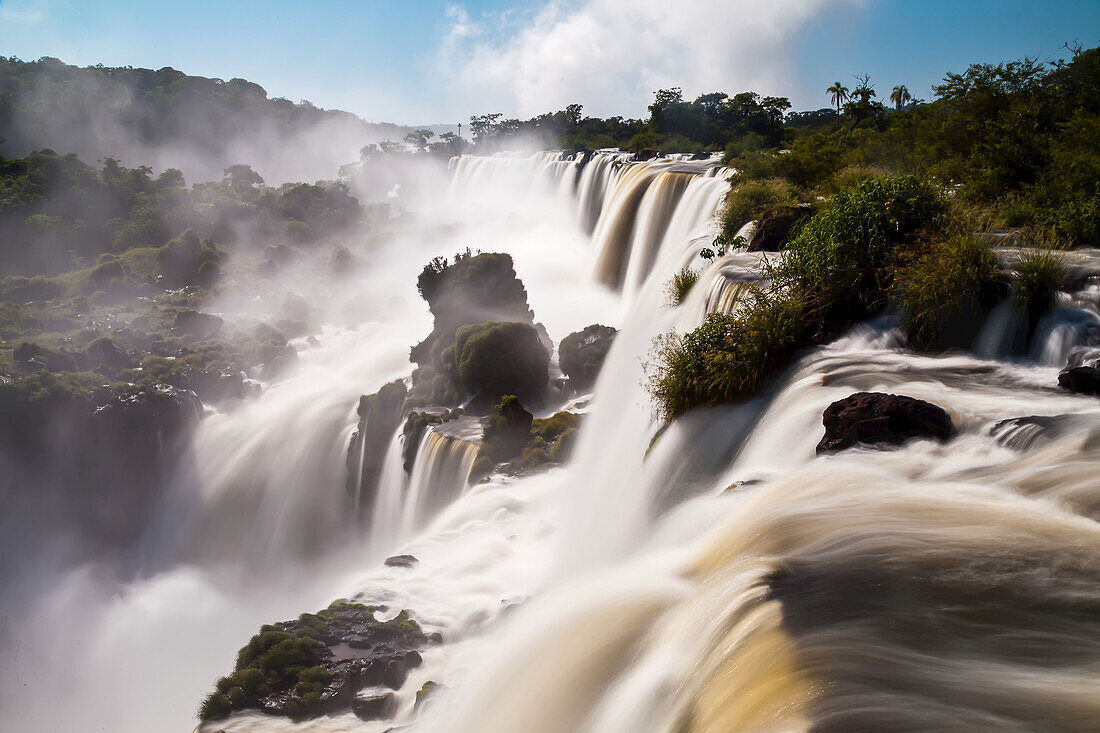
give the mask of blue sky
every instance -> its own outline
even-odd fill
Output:
[[[926,97],[946,70],[962,70],[970,62],[1007,60],[1029,55],[1047,59],[1063,56],[1062,43],[1076,39],[1087,47],[1100,43],[1100,0],[541,0],[533,3],[510,0],[387,0],[242,1],[138,2],[131,0],[0,0],[0,53],[31,60],[49,54],[70,63],[179,68],[187,73],[225,78],[242,77],[262,84],[270,94],[353,111],[370,120],[416,124],[464,121],[471,114],[494,111],[524,117],[579,101],[590,114],[642,116],[655,88],[682,85],[687,96],[715,90],[735,92],[745,89],[790,97],[798,110],[826,106],[825,87],[837,79],[850,85],[853,73],[869,72],[881,93],[902,82],[918,97]]]

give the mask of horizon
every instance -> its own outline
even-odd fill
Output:
[[[190,75],[227,79],[239,77],[262,85],[269,95],[354,113],[366,121],[416,127],[466,124],[471,115],[500,112],[507,118],[524,119],[578,102],[586,116],[644,118],[656,89],[682,87],[686,100],[713,91],[735,94],[742,91],[789,98],[797,111],[829,107],[824,89],[836,79],[850,86],[855,74],[869,73],[881,99],[894,84],[906,84],[916,98],[931,98],[931,88],[948,72],[961,72],[971,63],[999,63],[1032,56],[1044,61],[1066,57],[1065,43],[1095,44],[1100,33],[1100,3],[1088,6],[1064,0],[1039,6],[1019,0],[952,3],[938,0],[916,6],[896,0],[795,0],[761,9],[752,3],[691,0],[674,13],[655,4],[637,8],[626,18],[609,0],[521,3],[510,0],[473,0],[464,4],[431,0],[411,8],[333,0],[307,10],[282,1],[273,4],[243,3],[226,10],[207,0],[191,5],[185,18],[135,2],[72,4],[47,0],[0,0],[0,49],[28,61],[50,56],[76,66],[172,67]],[[340,15],[344,21],[330,28],[322,21]],[[677,50],[673,53],[649,54],[649,49]],[[593,76],[593,65],[605,70]]]

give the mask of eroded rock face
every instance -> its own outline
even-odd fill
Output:
[[[375,615],[377,607],[339,600],[317,614],[304,614],[297,619],[264,626],[238,654],[235,672],[219,680],[215,690],[204,702],[199,713],[204,721],[223,717],[235,711],[250,709],[300,720],[350,710],[364,720],[389,718],[396,709],[396,698],[392,693],[374,692],[359,696],[360,690],[382,688],[397,690],[404,684],[409,672],[423,662],[419,649],[439,641],[438,635],[427,636],[405,610],[389,621],[379,621]]]
[[[954,427],[950,417],[943,409],[927,402],[906,396],[864,392],[855,394],[831,404],[822,414],[826,433],[816,448],[818,454],[837,452],[859,445],[887,445],[896,446],[915,438],[930,438],[945,440],[953,434]]]
[[[1059,373],[1058,382],[1062,388],[1075,393],[1094,395],[1100,394],[1100,348],[1088,348],[1075,351],[1068,358],[1066,367]]]

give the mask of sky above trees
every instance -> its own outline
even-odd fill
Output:
[[[1093,0],[783,0],[539,0],[409,0],[220,1],[196,0],[183,4],[128,0],[0,0],[0,52],[28,60],[53,55],[68,63],[173,67],[191,74],[223,78],[242,77],[263,85],[269,94],[355,112],[368,120],[409,124],[454,123],[490,111],[523,118],[579,102],[589,115],[643,117],[656,89],[679,85],[688,98],[710,91],[753,91],[790,98],[796,110],[830,106],[825,89],[837,80],[852,87],[853,74],[868,72],[882,97],[896,84],[905,84],[915,98],[927,98],[947,70],[961,71],[971,62],[1010,60],[1025,55],[1048,59],[1065,56],[1062,44],[1076,40],[1087,47],[1100,41],[1100,3]]]

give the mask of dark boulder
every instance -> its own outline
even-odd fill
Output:
[[[110,369],[119,369],[128,367],[132,365],[132,359],[108,337],[101,337],[92,341],[87,347],[86,352],[89,361],[92,366],[101,366]]]
[[[172,329],[177,333],[191,335],[201,338],[208,338],[219,332],[223,325],[223,320],[219,317],[194,311],[189,310],[179,312],[176,317]]]
[[[495,462],[500,462],[517,456],[530,439],[530,433],[533,417],[522,405],[516,397],[507,395],[493,409],[483,433],[480,454],[486,455]]]
[[[748,251],[778,251],[782,249],[796,228],[813,215],[814,211],[811,206],[781,206],[767,211],[763,214],[760,223],[747,247]]]
[[[836,452],[859,445],[899,445],[913,438],[933,438],[944,441],[955,432],[950,416],[941,408],[924,401],[905,396],[866,392],[854,394],[831,404],[823,413],[825,434],[817,447],[817,454]]]
[[[1066,365],[1058,376],[1058,383],[1062,388],[1072,392],[1091,395],[1100,394],[1100,348],[1088,348],[1075,351],[1069,357]]]
[[[384,565],[390,567],[397,567],[410,568],[419,563],[419,561],[415,556],[407,554],[402,554],[389,557],[384,561]]]
[[[642,162],[650,160],[658,157],[658,151],[647,148],[638,151],[633,156],[632,160]]]
[[[397,709],[397,700],[395,694],[391,692],[358,697],[352,702],[352,711],[360,720],[368,721],[392,718]]]
[[[591,386],[594,382],[617,334],[617,329],[603,325],[595,324],[564,337],[558,347],[560,368],[577,390]]]

